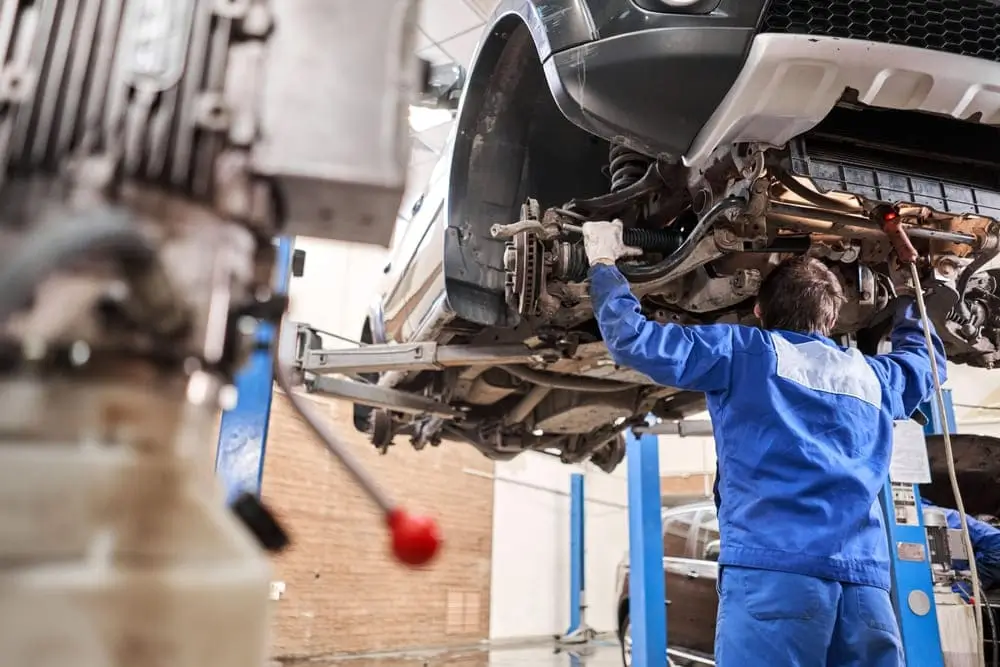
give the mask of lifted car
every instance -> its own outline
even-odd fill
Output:
[[[702,396],[663,387],[610,361],[592,314],[580,225],[587,220],[622,219],[627,243],[643,248],[644,256],[619,263],[649,318],[662,323],[753,323],[752,306],[760,283],[781,258],[805,252],[822,259],[838,272],[848,298],[835,333],[842,342],[873,351],[887,328],[895,264],[885,222],[901,222],[920,255],[920,270],[938,285],[935,323],[953,362],[991,368],[1000,357],[1000,276],[990,268],[1000,237],[1000,26],[981,17],[996,14],[991,0],[890,0],[875,4],[846,0],[502,0],[487,25],[465,85],[451,140],[387,266],[387,283],[363,327],[365,343],[420,343],[474,346],[515,344],[559,350],[559,354],[535,361],[370,374],[368,381],[441,401],[462,414],[458,419],[357,406],[354,421],[383,449],[405,434],[417,448],[448,438],[466,441],[494,459],[508,459],[525,450],[547,451],[570,463],[588,460],[609,471],[625,454],[621,432],[652,414],[672,420],[703,408]]]

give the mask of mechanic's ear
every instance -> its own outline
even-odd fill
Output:
[[[757,319],[762,321],[762,317],[759,302],[755,303],[753,311],[754,314]]]

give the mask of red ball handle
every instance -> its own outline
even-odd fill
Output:
[[[433,559],[439,550],[441,543],[440,532],[437,524],[431,517],[416,515],[411,515],[404,510],[396,508],[390,511],[386,518],[391,532],[392,550],[398,561],[410,566],[416,566],[425,565]]]

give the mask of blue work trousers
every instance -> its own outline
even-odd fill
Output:
[[[851,584],[790,573],[731,566],[720,567],[719,580],[720,600],[717,619],[715,655],[717,667],[901,667],[905,665],[897,621],[888,592],[875,587]]]

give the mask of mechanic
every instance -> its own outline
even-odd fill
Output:
[[[714,430],[719,470],[721,552],[715,658],[720,667],[755,665],[865,665],[876,667],[904,665],[901,641],[889,594],[891,582],[888,549],[878,496],[888,475],[894,420],[908,418],[934,391],[930,361],[911,286],[900,285],[891,335],[892,353],[868,357],[853,349],[840,348],[829,338],[845,296],[836,275],[820,261],[802,256],[778,264],[762,284],[754,311],[764,328],[722,324],[689,326],[648,321],[615,261],[641,253],[624,245],[621,222],[587,222],[583,227],[585,249],[590,262],[590,293],[601,332],[615,363],[636,369],[662,385],[705,392]],[[945,368],[944,348],[935,334],[934,345],[942,376]]]
[[[983,591],[993,590],[1000,587],[1000,530],[989,524],[967,515],[966,522],[968,528],[981,585]],[[954,529],[960,529],[961,525],[960,515],[956,510],[937,506],[923,498],[923,506],[941,510],[946,516],[948,527]]]

